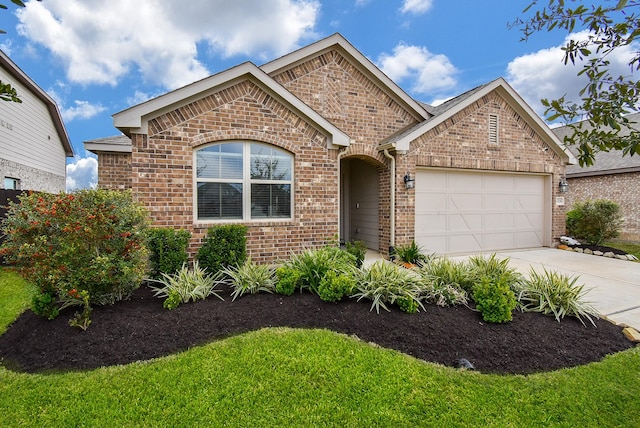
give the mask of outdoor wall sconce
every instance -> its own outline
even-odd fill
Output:
[[[559,183],[559,192],[562,193],[566,193],[568,190],[569,186],[565,176],[562,176]]]
[[[413,189],[415,185],[415,179],[411,177],[410,172],[407,172],[405,176],[404,177],[405,188],[408,189]]]

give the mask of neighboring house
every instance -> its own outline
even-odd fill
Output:
[[[229,222],[248,225],[247,246],[252,260],[259,262],[282,260],[292,252],[323,245],[332,240],[365,241],[368,247],[388,256],[390,248],[414,240],[427,252],[446,254],[548,246],[553,246],[564,232],[565,210],[557,188],[566,164],[575,160],[548,127],[503,79],[492,81],[434,108],[414,100],[338,33],[259,67],[247,62],[113,115],[114,124],[125,136],[85,142],[85,147],[98,155],[99,186],[105,188],[130,188],[149,210],[155,225],[188,229],[192,232],[191,253],[198,248],[208,227]]]
[[[595,154],[595,161],[592,166],[582,167],[576,164],[567,167],[566,176],[569,186],[569,190],[565,195],[567,202],[567,208],[571,209],[574,203],[588,200],[609,199],[619,204],[624,220],[622,227],[620,238],[632,240],[640,240],[640,155],[623,156],[621,151],[613,150],[608,152],[599,152]],[[553,129],[561,140],[572,132],[571,128],[566,126]],[[640,113],[635,113],[626,117],[633,123],[634,128],[640,129]],[[573,152],[577,155],[577,149],[570,147]],[[624,129],[621,133],[625,133]]]
[[[66,158],[74,155],[70,141],[55,101],[18,67],[4,52],[0,51],[0,81],[12,84],[23,103],[0,101],[0,180],[0,186],[5,189],[30,190],[58,193],[65,190],[66,172]]]

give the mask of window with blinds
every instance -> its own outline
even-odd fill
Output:
[[[197,196],[197,220],[221,220],[236,219],[240,220],[263,219],[288,219],[292,217],[293,156],[285,151],[269,145],[255,142],[241,142],[235,141],[210,145],[195,151]]]

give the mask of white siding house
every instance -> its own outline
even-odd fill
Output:
[[[73,157],[73,150],[59,111],[55,101],[18,67],[4,52],[0,51],[0,81],[11,84],[17,91],[22,103],[0,101],[0,188],[9,188],[57,193],[65,190],[66,170],[66,157]]]

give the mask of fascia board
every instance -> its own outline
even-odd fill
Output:
[[[341,48],[342,52],[347,54],[355,63],[360,65],[360,69],[369,77],[386,87],[396,100],[410,109],[414,111],[417,119],[427,120],[431,116],[422,105],[413,99],[371,61],[346,40],[341,34],[337,33],[333,35],[284,56],[265,64],[260,67],[266,74],[270,75],[283,69],[289,68],[307,60],[310,57],[317,56],[338,46]]]
[[[98,152],[109,152],[128,153],[132,153],[132,145],[100,143],[84,142],[84,148],[89,151],[95,154]]]

